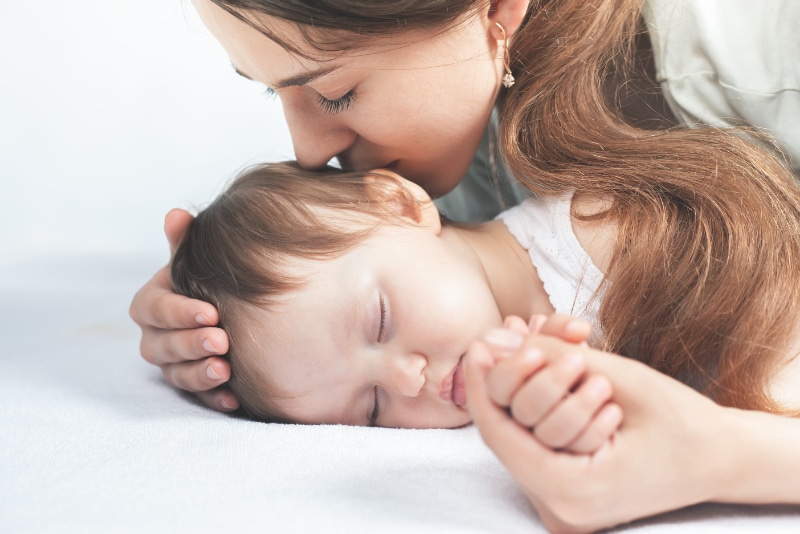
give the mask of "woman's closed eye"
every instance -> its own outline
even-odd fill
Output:
[[[327,114],[335,114],[347,111],[355,101],[356,93],[354,88],[338,98],[334,99],[329,99],[321,95],[317,94],[317,105]],[[277,92],[272,88],[267,86],[264,90],[264,95],[271,99],[277,97]]]
[[[352,105],[355,100],[356,94],[354,89],[349,91],[342,96],[336,99],[328,99],[319,94],[317,100],[319,105],[326,114],[337,114],[348,110]]]
[[[277,96],[277,92],[273,89],[271,87],[265,86],[263,93],[265,97],[269,99],[273,99]]]

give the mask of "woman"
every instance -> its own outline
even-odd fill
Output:
[[[532,189],[544,192],[564,185],[567,175],[575,180],[603,174],[647,176],[668,165],[680,165],[684,154],[663,153],[659,138],[629,124],[661,127],[671,122],[661,99],[654,105],[637,96],[644,89],[620,90],[626,67],[638,73],[654,57],[673,113],[685,120],[694,120],[681,82],[689,78],[673,71],[670,34],[680,20],[699,25],[710,18],[719,21],[719,13],[708,13],[707,1],[678,13],[655,1],[647,6],[647,19],[662,26],[650,26],[656,56],[635,38],[642,7],[634,0],[528,2],[524,0],[409,2],[386,3],[314,2],[289,5],[285,2],[200,0],[194,2],[203,20],[228,53],[237,72],[266,85],[280,96],[300,165],[316,169],[335,156],[344,168],[365,169],[384,166],[399,171],[438,197],[461,185],[440,201],[444,212],[453,219],[482,218],[519,199],[520,191],[507,177],[494,173],[495,143],[512,171]],[[212,356],[226,353],[229,343],[223,330],[213,328],[219,316],[212,306],[172,294],[165,268],[138,293],[130,314],[143,328],[142,355],[162,367],[169,383],[199,394],[207,404],[222,410],[236,409],[238,401],[222,386],[231,372],[224,360]],[[617,522],[687,503],[661,499],[649,507],[635,507],[615,518]],[[167,216],[166,233],[173,246],[188,222],[189,214],[179,211]],[[529,496],[544,518],[551,507],[542,480],[538,490]],[[499,94],[497,136],[484,135]],[[711,86],[697,83],[688,100],[704,100]],[[787,2],[781,16],[790,28],[797,9]],[[765,114],[744,114],[757,126],[770,127]],[[608,377],[623,384],[629,377],[613,368]],[[789,155],[797,139],[781,138]],[[649,449],[642,445],[634,451],[645,459]],[[790,103],[780,106],[784,113],[799,110]],[[719,60],[713,45],[704,57]],[[719,6],[728,15],[740,5]],[[695,403],[707,402],[703,397],[687,395]],[[642,45],[644,52],[634,54],[634,43]],[[617,120],[624,111],[628,121]],[[747,109],[759,109],[758,101]]]

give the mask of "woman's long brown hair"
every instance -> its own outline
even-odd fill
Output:
[[[756,132],[679,128],[657,131],[642,130],[622,120],[619,103],[608,96],[608,80],[625,81],[632,65],[635,37],[640,27],[641,0],[533,0],[528,14],[511,41],[512,68],[517,84],[504,94],[500,104],[499,147],[508,166],[521,181],[537,194],[546,195],[570,190],[603,196],[614,201],[606,214],[620,229],[600,315],[607,349],[639,359],[730,406],[780,412],[784,411],[768,394],[769,381],[786,360],[800,317],[800,282],[795,274],[800,264],[800,196],[791,174],[764,137]],[[320,50],[355,45],[378,35],[412,29],[448,28],[463,15],[491,4],[485,0],[388,0],[380,3],[357,0],[213,0],[280,43],[280,37],[248,15],[264,14],[295,22]]]
[[[800,193],[793,177],[764,136],[752,131],[677,128],[655,132],[629,126],[623,119],[603,83],[629,68],[641,10],[639,0],[540,1],[514,39],[513,67],[517,83],[502,102],[500,130],[502,152],[514,174],[537,194],[551,194],[567,190],[604,196],[614,201],[605,216],[619,225],[618,239],[600,312],[607,350],[634,357],[692,386],[725,405],[787,413],[768,393],[769,381],[786,362],[797,333],[800,314]]]

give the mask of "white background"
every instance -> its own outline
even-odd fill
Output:
[[[170,208],[202,206],[243,166],[258,161],[291,159],[294,155],[278,101],[266,98],[261,87],[234,74],[227,56],[199,20],[188,0],[43,0],[24,2],[0,1],[0,261],[2,284],[14,283],[8,276],[53,256],[66,265],[77,259],[109,254],[153,258],[153,270],[169,256],[162,230],[163,216]]]

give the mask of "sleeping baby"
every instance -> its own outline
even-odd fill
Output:
[[[541,246],[532,245],[531,229],[543,224],[554,237],[558,226],[570,227],[571,198],[533,199],[502,214],[497,220],[474,226],[443,224],[434,204],[422,188],[390,171],[354,172],[308,172],[291,163],[257,165],[245,171],[193,221],[175,252],[171,267],[172,284],[178,293],[215,304],[230,339],[231,386],[249,416],[261,421],[419,428],[454,428],[470,424],[462,360],[472,341],[484,337],[502,347],[504,317],[538,317],[560,311],[593,320],[602,295],[602,275],[573,233],[566,245],[555,238]],[[611,386],[603,376],[588,376],[583,368],[568,358],[551,361],[537,353],[509,367],[510,388],[534,378],[548,383],[546,398],[538,399],[542,422],[561,413],[551,408],[570,402],[569,440],[552,445],[576,452],[592,452],[601,446],[621,423],[621,409],[611,401]],[[565,246],[569,246],[567,268],[558,267]]]

